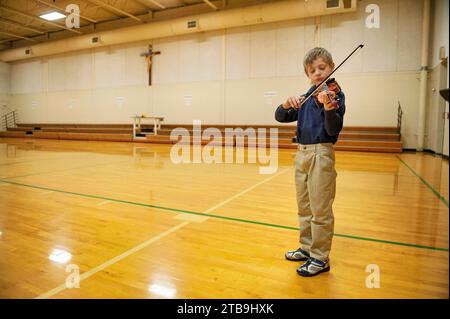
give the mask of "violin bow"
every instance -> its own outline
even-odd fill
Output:
[[[316,89],[307,96],[301,103],[302,106],[311,96],[312,96],[322,87],[323,83],[325,83],[341,66],[358,50],[362,48],[363,48],[364,44],[360,44],[333,70],[328,76],[317,85]]]

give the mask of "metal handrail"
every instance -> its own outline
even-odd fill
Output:
[[[17,121],[16,123],[17,118],[16,111],[12,111],[7,113],[2,116],[3,123],[2,128],[3,126],[6,130],[9,128],[15,128]]]
[[[401,107],[400,101],[398,101],[398,105],[397,120],[397,127],[399,131],[399,133],[401,133],[401,129],[402,121],[403,111]]]

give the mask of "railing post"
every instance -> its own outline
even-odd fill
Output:
[[[402,118],[403,112],[401,106],[400,101],[398,101],[398,106],[397,123],[397,127],[399,131],[400,135],[401,133]]]
[[[17,127],[16,126],[16,124],[15,111],[11,112],[13,113],[13,128]]]

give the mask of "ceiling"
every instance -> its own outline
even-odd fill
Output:
[[[280,1],[278,0],[0,0],[0,51],[12,48],[20,47],[79,35],[108,30],[186,16],[256,4]],[[66,28],[65,19],[53,21],[46,21],[38,16],[49,12],[56,11],[67,15],[65,8],[70,4],[76,4],[80,10],[80,28],[74,29]]]

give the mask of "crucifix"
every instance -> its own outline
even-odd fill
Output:
[[[142,53],[140,55],[145,57],[145,58],[147,62],[147,69],[149,77],[149,86],[153,85],[152,84],[152,59],[154,55],[158,55],[162,53],[159,51],[153,51],[151,43],[148,48],[148,52]]]

